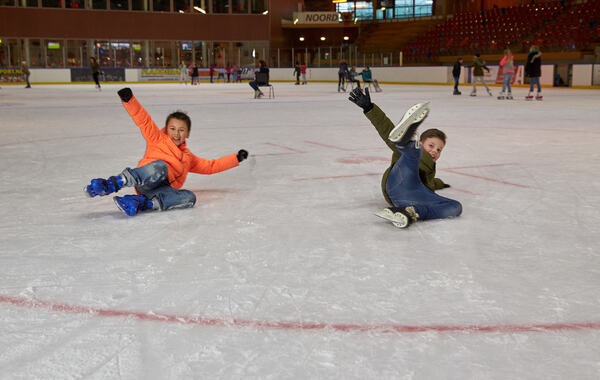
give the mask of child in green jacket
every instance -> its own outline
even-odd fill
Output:
[[[375,127],[382,138],[393,152],[391,165],[384,174],[382,181],[382,189],[385,199],[392,207],[387,208],[376,215],[392,221],[397,227],[404,228],[414,221],[421,220],[445,218],[459,216],[462,211],[462,205],[457,201],[437,195],[434,191],[444,188],[451,187],[436,177],[436,163],[446,143],[446,135],[438,129],[430,129],[423,132],[418,141],[413,138],[419,125],[423,122],[429,112],[428,103],[417,104],[408,110],[400,122],[396,125],[389,119],[379,107],[371,102],[368,87],[364,93],[358,88],[351,92],[349,99],[362,108],[367,117]]]

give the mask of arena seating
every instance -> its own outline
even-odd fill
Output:
[[[438,24],[429,31],[418,36],[401,47],[406,62],[431,62],[442,56],[470,55],[478,52],[484,54],[497,54],[502,52],[504,48],[509,47],[514,51],[526,52],[531,44],[539,44],[545,50],[563,51],[582,50],[592,41],[600,36],[598,26],[600,22],[600,0],[589,0],[585,2],[572,0],[568,1],[563,0],[505,8],[496,8],[479,13],[460,13]]]
[[[600,30],[598,26],[600,23],[600,0],[590,0],[586,2],[574,4],[570,7],[558,17],[546,25],[544,29],[536,32],[529,38],[523,40],[522,47],[525,49],[534,44],[539,45],[543,51],[575,51],[585,49],[591,42],[600,38]]]

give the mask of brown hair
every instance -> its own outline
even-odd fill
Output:
[[[166,126],[172,118],[184,121],[188,128],[188,134],[191,130],[191,120],[190,118],[185,112],[181,111],[176,111],[168,115],[165,124]]]
[[[438,129],[433,128],[425,131],[420,135],[420,137],[419,141],[422,143],[427,139],[432,137],[436,137],[440,139],[444,144],[445,146],[446,142],[446,134],[442,131]]]

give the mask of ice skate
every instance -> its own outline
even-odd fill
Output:
[[[506,99],[511,100],[513,100],[513,97],[511,93],[509,92],[507,95]]]
[[[470,96],[475,97],[476,96],[476,92],[472,92],[470,95]]]
[[[534,97],[533,96],[531,92],[524,98],[529,101],[533,100]]]
[[[541,93],[538,93],[535,98],[535,99],[539,101],[543,100],[543,97]]]
[[[497,98],[497,99],[502,100],[506,99],[505,98],[505,94],[503,92],[499,94]]]
[[[124,186],[125,182],[122,176],[112,176],[107,179],[98,178],[92,179],[90,185],[86,185],[85,192],[89,197],[104,196],[118,191]]]
[[[389,134],[388,139],[392,142],[402,146],[407,144],[413,137],[418,127],[428,115],[429,111],[429,102],[424,103],[420,103],[413,106],[405,113],[402,119]]]
[[[375,215],[391,222],[395,227],[402,228],[407,228],[411,224],[417,220],[418,216],[413,207],[409,206],[410,207],[389,207],[379,212],[375,213]]]
[[[118,208],[125,212],[129,216],[135,216],[138,212],[150,209],[153,209],[154,205],[152,201],[148,199],[145,195],[126,195],[122,197],[117,196],[113,197],[113,199]]]
[[[453,95],[461,95],[461,92],[458,90],[454,90]]]

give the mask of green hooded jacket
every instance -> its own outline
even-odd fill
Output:
[[[473,76],[484,76],[483,69],[489,71],[489,68],[485,65],[485,61],[479,57],[475,57],[473,62],[467,66],[469,67],[473,67]]]
[[[377,105],[373,104],[373,108],[365,114],[376,129],[381,137],[393,152],[391,164],[385,172],[382,179],[382,190],[384,197],[389,204],[393,205],[386,191],[386,184],[389,173],[393,166],[401,156],[401,152],[397,149],[395,145],[388,140],[389,133],[396,126]],[[419,175],[424,185],[433,191],[444,188],[444,183],[440,178],[435,178],[436,170],[436,164],[428,153],[422,151],[419,167]]]

